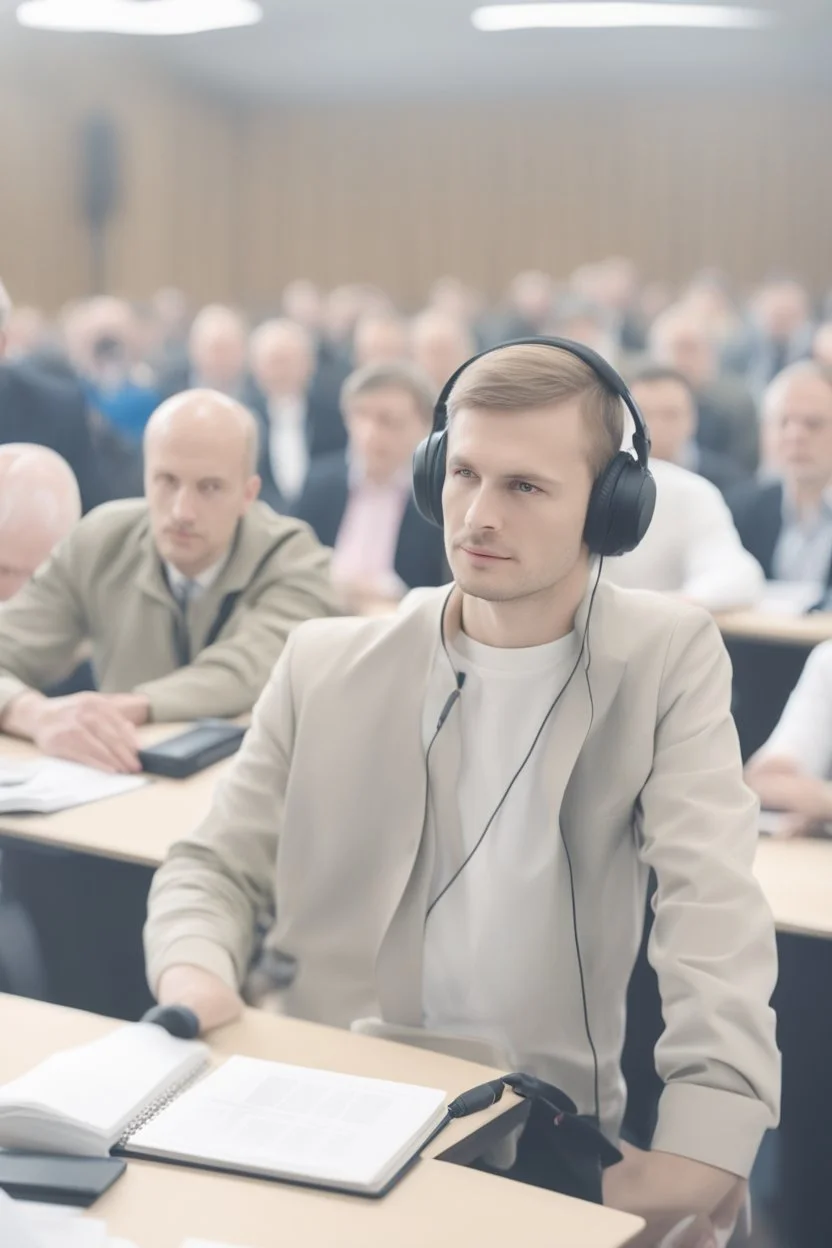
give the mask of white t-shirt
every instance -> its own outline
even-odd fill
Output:
[[[758,756],[784,756],[796,760],[808,773],[824,779],[832,779],[832,640],[817,646],[810,654],[797,685],[791,695],[778,724]]]
[[[606,559],[603,576],[622,587],[680,593],[710,610],[724,610],[752,606],[762,597],[765,584],[764,573],[754,557],[744,549],[729,510],[717,488],[709,481],[675,464],[651,458],[650,467],[656,482],[656,505],[654,515],[645,537],[635,550],[622,556]]]
[[[562,866],[557,810],[547,801],[543,763],[552,733],[558,732],[558,710],[553,711],[531,757],[477,851],[427,920],[423,957],[423,1015],[426,1028],[479,1036],[501,1047],[515,1067],[541,1069],[541,1057],[554,1052],[560,1030],[558,1000],[536,979],[543,951],[557,948],[556,901],[558,890],[556,877]],[[550,644],[525,649],[498,649],[479,644],[461,634],[448,652],[455,668],[467,677],[455,714],[461,715],[461,753],[458,792],[462,845],[451,845],[437,828],[435,864],[430,899],[436,897],[478,840],[501,797],[524,758],[545,716],[576,664],[579,642],[575,632]],[[426,747],[435,732],[437,718],[429,697],[422,726]],[[447,668],[447,659],[440,649],[436,669]]]

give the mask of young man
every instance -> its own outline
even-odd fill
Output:
[[[460,1033],[487,1041],[507,1068],[528,1070],[559,1085],[615,1139],[625,1097],[619,1068],[627,984],[641,938],[648,868],[659,879],[650,955],[660,979],[666,1027],[655,1057],[665,1084],[652,1153],[633,1150],[606,1175],[605,1199],[647,1217],[649,1245],[692,1214],[684,1248],[713,1242],[712,1218],[746,1175],[778,1104],[778,1062],[769,1000],[775,977],[773,922],[752,875],[757,805],[745,785],[730,708],[731,672],[717,629],[706,613],[674,599],[618,589],[599,579],[589,551],[635,544],[649,517],[645,442],[640,466],[619,451],[623,433],[619,381],[600,358],[549,345],[508,345],[474,360],[458,378],[448,398],[447,460],[432,491],[419,471],[417,495],[437,519],[444,508],[445,545],[455,582],[391,618],[312,624],[296,632],[256,710],[251,731],[203,826],[175,848],[155,879],[146,934],[149,981],[160,1001],[190,1004],[206,1029],[237,1015],[261,916],[276,915],[264,944],[269,953],[295,960],[296,976],[281,998],[286,1012],[344,1027],[364,1016],[430,1029],[435,1041]]]
[[[446,584],[449,578],[441,532],[421,517],[412,498],[411,465],[414,449],[430,430],[435,394],[429,379],[406,360],[384,363],[366,365],[347,378],[341,390],[341,405],[349,439],[347,452],[323,456],[311,464],[306,485],[293,514],[309,523],[322,543],[333,548],[333,579],[351,610],[358,614],[392,608],[410,588]]]

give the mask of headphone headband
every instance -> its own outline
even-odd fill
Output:
[[[647,469],[651,442],[645,420],[626,383],[619,373],[599,354],[589,347],[571,340],[555,337],[536,336],[507,341],[488,348],[471,357],[458,367],[442,388],[434,409],[432,433],[440,433],[447,425],[447,402],[459,377],[476,361],[492,353],[516,346],[527,345],[538,345],[560,349],[577,358],[590,367],[606,386],[624,402],[634,423],[633,446],[639,466]]]

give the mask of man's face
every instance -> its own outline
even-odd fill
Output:
[[[247,512],[259,492],[260,479],[250,473],[245,444],[237,431],[208,439],[193,436],[193,430],[177,430],[175,424],[148,440],[145,452],[145,492],[149,504],[154,541],[162,559],[169,562],[186,576],[195,576],[223,558],[231,545],[239,519]]]
[[[717,368],[716,354],[707,337],[694,326],[678,325],[665,331],[655,345],[657,355],[663,363],[683,374],[694,387],[706,385],[714,376]]]
[[[769,286],[759,293],[754,303],[754,310],[757,321],[764,333],[769,337],[776,340],[787,340],[802,327],[809,315],[808,299],[804,290],[798,283],[785,282]]]
[[[223,391],[230,389],[238,382],[244,371],[246,346],[244,335],[235,326],[217,325],[197,328],[192,335],[189,351],[192,366],[202,383]]]
[[[0,602],[8,601],[26,584],[36,570],[49,556],[54,544],[54,537],[41,526],[35,524],[24,527],[18,526],[0,531]]]
[[[678,381],[668,378],[660,380],[637,382],[632,386],[632,393],[645,418],[651,436],[652,448],[651,454],[657,459],[680,463],[686,445],[694,435],[696,423],[696,414],[691,394],[685,385]]]
[[[259,388],[267,395],[299,396],[306,393],[314,365],[311,349],[296,339],[276,335],[264,341],[252,353],[252,369]]]
[[[551,591],[574,570],[583,552],[582,537],[592,482],[584,420],[577,399],[552,407],[516,412],[500,412],[461,408],[453,417],[448,430],[448,461],[443,500],[446,553],[457,584],[468,595],[499,603],[516,600]]]
[[[767,447],[788,485],[823,487],[832,480],[832,387],[822,379],[810,376],[795,376],[788,381],[770,404],[766,414]]]
[[[430,432],[410,392],[395,386],[386,386],[354,396],[347,404],[344,415],[349,435],[350,446],[370,480],[377,483],[385,483],[401,471],[410,468],[413,454],[418,444]]]

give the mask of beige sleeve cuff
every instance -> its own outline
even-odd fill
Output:
[[[0,677],[0,716],[2,716],[10,702],[19,695],[30,691],[29,687],[23,682],[12,676]]]
[[[159,982],[163,973],[171,967],[184,965],[195,966],[216,975],[235,991],[240,990],[232,957],[224,948],[202,937],[181,937],[155,955],[148,956],[147,977],[152,994],[157,997]]]
[[[666,1085],[660,1100],[657,1126],[652,1145],[652,1149],[685,1157],[745,1178],[749,1176],[765,1130],[775,1125],[771,1113],[764,1103],[754,1097],[686,1082],[674,1082]]]

